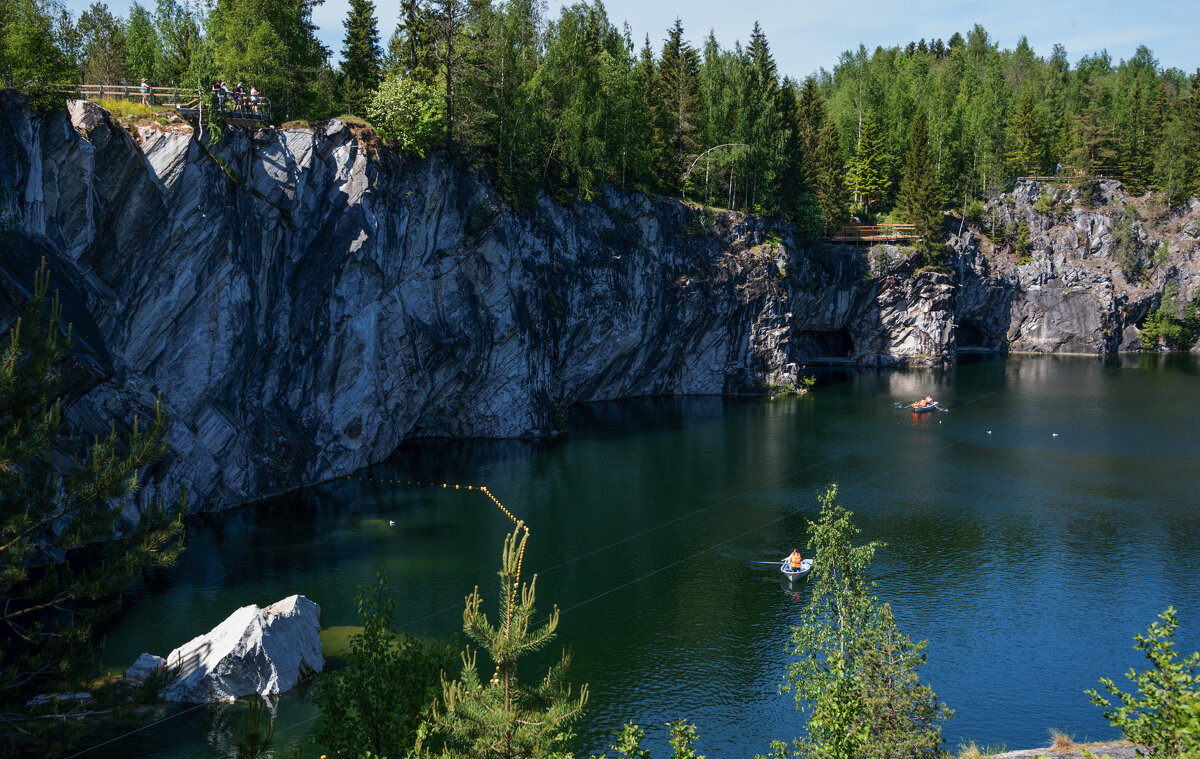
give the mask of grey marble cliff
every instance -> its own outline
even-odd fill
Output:
[[[788,226],[731,212],[708,212],[674,200],[609,190],[594,202],[516,210],[504,205],[486,179],[441,154],[423,161],[375,150],[338,121],[310,130],[230,131],[210,153],[187,131],[141,126],[133,137],[94,104],[73,103],[68,114],[33,114],[15,92],[0,93],[0,267],[7,320],[14,314],[40,256],[48,257],[76,337],[70,419],[83,430],[100,430],[163,397],[170,424],[169,458],[158,481],[169,489],[185,483],[201,508],[219,508],[339,476],[385,458],[407,437],[528,436],[553,432],[563,409],[574,403],[656,394],[756,393],[794,382],[808,359],[835,357],[878,366],[951,364],[961,347],[1101,353],[1136,345],[1136,323],[1156,306],[1166,279],[1173,278],[1186,296],[1196,292],[1198,202],[1173,218],[1171,266],[1134,285],[1113,269],[1110,210],[1073,210],[1053,219],[1033,210],[1038,186],[1021,186],[989,210],[1028,219],[1034,231],[1032,262],[1021,266],[971,228],[953,236],[950,272],[921,271],[900,248],[797,247]],[[1137,225],[1149,251],[1159,232]]]

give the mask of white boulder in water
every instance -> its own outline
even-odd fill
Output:
[[[319,606],[304,596],[293,595],[265,608],[251,605],[240,608],[210,632],[194,639],[174,650],[166,658],[167,665],[179,670],[178,676],[161,692],[166,701],[180,703],[202,703],[228,701],[256,693],[264,696],[286,692],[308,674],[321,671],[324,665],[319,634]]]

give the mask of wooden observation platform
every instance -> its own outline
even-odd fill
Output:
[[[897,242],[921,238],[913,224],[883,224],[873,225],[851,224],[823,239],[837,243],[870,244],[885,242]]]
[[[252,103],[248,95],[237,96],[229,94],[221,98],[216,111],[226,123],[232,126],[254,127],[269,123],[271,119],[271,101],[259,95]],[[171,108],[186,120],[198,121],[201,114],[201,98],[198,90],[172,87],[151,87],[148,97],[150,108]],[[142,97],[139,86],[119,85],[83,85],[63,86],[59,91],[70,97],[98,102],[106,98],[118,99],[139,103]]]

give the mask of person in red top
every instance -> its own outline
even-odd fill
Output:
[[[801,569],[803,559],[798,550],[793,550],[789,557],[784,560],[790,562],[791,569],[796,570]]]

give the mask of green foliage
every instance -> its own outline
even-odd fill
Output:
[[[666,725],[669,731],[669,742],[672,748],[672,759],[704,759],[703,755],[698,755],[692,746],[698,736],[696,726],[681,720],[674,720]]]
[[[381,55],[374,3],[369,0],[351,0],[349,13],[344,23],[346,31],[341,69],[344,86],[343,104],[346,111],[353,113],[363,113],[380,82],[381,66]]]
[[[703,755],[699,755],[692,747],[698,736],[696,726],[683,720],[675,720],[665,725],[668,729],[668,737],[672,750],[671,759],[705,759]],[[639,747],[646,734],[638,725],[631,722],[623,725],[621,730],[614,733],[615,741],[610,746],[622,759],[651,759],[651,751]],[[607,759],[607,753],[598,757],[592,756],[591,759]]]
[[[784,689],[794,692],[798,708],[807,714],[808,735],[793,742],[792,757],[831,759],[864,759],[881,756],[942,757],[941,724],[952,712],[939,702],[932,689],[919,683],[917,669],[924,661],[924,643],[914,644],[899,631],[889,606],[878,601],[871,593],[873,586],[865,573],[880,543],[855,546],[853,542],[859,531],[852,523],[850,512],[836,503],[837,489],[833,484],[820,498],[822,507],[818,520],[809,523],[808,551],[816,557],[810,580],[813,590],[791,639],[796,660],[789,667]],[[778,743],[773,745],[777,757],[784,757],[785,747]]]
[[[58,450],[62,413],[58,392],[69,344],[69,327],[64,338],[57,299],[47,303],[48,274],[43,264],[24,314],[10,331],[8,344],[0,358],[0,457],[5,463],[0,472],[0,628],[0,717],[15,719],[29,695],[50,689],[75,687],[94,660],[92,627],[120,604],[117,594],[138,578],[146,567],[171,565],[182,546],[182,505],[168,512],[158,503],[144,505],[139,525],[122,537],[121,510],[114,505],[138,491],[140,471],[163,456],[165,425],[160,406],[148,430],[135,417],[131,436],[124,438],[115,431],[96,441],[63,472],[51,465],[52,451]],[[6,739],[15,741],[22,731],[10,731]]]
[[[77,82],[79,75],[73,64],[72,56],[60,44],[59,33],[53,13],[54,5],[36,0],[0,0],[0,81],[4,86],[25,88],[38,84],[45,85],[61,82]]]
[[[343,668],[319,675],[311,694],[321,717],[312,739],[331,754],[336,751],[344,754],[367,750],[379,755],[401,757],[406,755],[415,743],[421,718],[436,697],[440,676],[454,661],[454,649],[441,643],[425,644],[413,637],[397,632],[393,623],[396,600],[384,574],[380,571],[373,586],[360,586],[354,600],[364,629],[351,637]]]
[[[1079,183],[1078,187],[1079,197],[1079,201],[1084,207],[1091,208],[1096,206],[1100,203],[1102,196],[1102,189],[1097,179],[1088,179]]]
[[[1014,243],[1014,249],[1016,256],[1016,261],[1019,265],[1028,263],[1032,260],[1029,236],[1030,233],[1028,224],[1023,218],[1019,224],[1016,231]]]
[[[1092,702],[1103,709],[1105,718],[1131,742],[1147,746],[1155,757],[1192,757],[1200,755],[1200,683],[1197,679],[1197,669],[1200,665],[1200,652],[1194,652],[1182,660],[1177,659],[1174,637],[1178,624],[1174,607],[1168,607],[1150,627],[1146,634],[1137,634],[1134,648],[1144,654],[1151,663],[1151,668],[1138,672],[1130,669],[1125,675],[1138,690],[1131,693],[1121,691],[1111,679],[1104,678],[1100,681],[1108,695],[1116,700],[1112,702],[1094,688],[1086,692]]]
[[[1050,215],[1055,211],[1056,205],[1056,200],[1054,191],[1046,190],[1040,193],[1034,204],[1034,208],[1039,214]]]
[[[1133,225],[1132,219],[1124,218],[1114,224],[1112,234],[1112,244],[1113,258],[1130,282],[1140,279],[1143,273],[1144,263],[1137,232]]]
[[[1167,241],[1163,240],[1156,249],[1151,261],[1151,265],[1157,270],[1163,269],[1170,264],[1170,247]]]
[[[415,79],[390,74],[380,86],[367,108],[367,114],[376,130],[385,141],[421,157],[428,155],[445,137],[446,125],[443,109],[444,102],[439,92],[432,87]]]
[[[587,685],[582,686],[576,697],[564,680],[571,657],[566,651],[539,683],[523,683],[518,677],[518,664],[523,657],[545,648],[554,639],[560,615],[556,606],[543,625],[533,627],[536,574],[527,586],[521,583],[522,561],[530,532],[520,521],[505,539],[500,569],[499,613],[494,623],[481,610],[482,598],[477,587],[467,598],[463,618],[463,631],[488,657],[496,669],[485,684],[477,666],[478,652],[467,647],[462,654],[463,671],[458,680],[443,679],[441,696],[431,710],[432,731],[417,744],[417,754],[503,758],[550,756],[562,750],[573,736],[569,726],[579,717],[587,701]]]
[[[855,201],[861,204],[865,212],[869,214],[873,203],[881,201],[886,197],[891,187],[889,158],[874,110],[868,109],[863,117],[854,156],[846,177],[846,188],[854,195]]]
[[[979,200],[975,198],[969,198],[965,203],[962,211],[964,219],[969,222],[977,222],[983,217],[984,207],[983,203]]]
[[[95,2],[79,17],[78,28],[83,40],[84,70],[84,80],[89,83],[112,85],[120,83],[127,77],[125,65],[127,56],[125,30],[119,19],[111,14],[106,5],[100,2]]]
[[[898,205],[902,214],[915,225],[917,234],[921,237],[919,246],[926,265],[933,266],[941,263],[945,247],[942,242],[943,208],[936,177],[934,159],[930,151],[929,137],[924,113],[919,112],[913,121]]]
[[[1143,350],[1157,350],[1161,348],[1186,351],[1193,347],[1200,336],[1200,297],[1192,299],[1188,304],[1182,305],[1179,300],[1179,284],[1170,280],[1164,287],[1159,308],[1150,314],[1141,326],[1139,335]]]
[[[319,86],[326,51],[316,39],[312,16],[313,3],[308,0],[217,0],[206,18],[207,41],[211,49],[212,70],[203,69],[193,52],[191,76],[199,77],[207,86],[211,77],[234,82],[256,85],[261,94],[272,101],[273,116],[284,119],[300,115],[324,115],[330,108],[328,98]]]
[[[125,28],[125,69],[131,85],[140,84],[140,78],[147,78],[151,84],[156,82],[160,67],[160,41],[151,14],[135,1],[131,6]]]
[[[1010,128],[1007,151],[1007,157],[1012,171],[1018,176],[1035,176],[1041,174],[1044,163],[1041,130],[1035,111],[1032,89],[1027,87],[1024,91],[1014,114]]]

